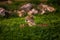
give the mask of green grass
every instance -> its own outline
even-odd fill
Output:
[[[0,40],[60,40],[60,9],[59,8],[60,8],[60,6],[57,5],[54,5],[56,7],[57,11],[52,13],[47,13],[43,15],[36,15],[34,16],[34,20],[36,22],[36,24],[48,24],[48,26],[47,27],[42,27],[42,26],[32,26],[32,27],[26,26],[23,28],[20,27],[20,24],[27,24],[25,23],[24,17],[21,18],[16,15],[13,15],[8,18],[3,18],[3,17],[0,17]],[[10,5],[11,6],[11,10],[13,7]],[[17,7],[16,5],[14,4],[15,5],[14,7],[16,6]],[[8,7],[8,9],[10,8]],[[7,7],[7,6],[6,6]],[[14,9],[15,9],[15,8]]]

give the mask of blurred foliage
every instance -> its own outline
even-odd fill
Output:
[[[60,4],[60,0],[48,0],[47,3],[58,4],[59,5]]]
[[[42,27],[42,26],[32,26],[32,27],[27,26],[23,28],[20,28],[20,24],[27,24],[25,23],[24,17],[21,18],[17,16],[16,14],[14,14],[8,18],[0,17],[0,40],[60,40],[60,6],[58,5],[59,4],[59,0],[49,0],[46,2],[45,3],[50,4],[51,3],[51,4],[54,4],[53,6],[57,9],[56,12],[53,12],[53,13],[47,13],[43,15],[35,15],[34,19],[35,19],[36,24],[42,24],[45,23],[49,25],[47,27]],[[5,5],[0,4],[0,7],[2,7],[8,10],[15,10],[15,9],[18,9],[20,5],[21,6],[21,5],[30,2],[35,4],[38,4],[41,3],[40,0],[31,0],[27,2],[20,2],[20,1],[18,2],[15,1],[10,6],[9,4],[5,4]],[[43,3],[44,3],[44,2]],[[57,5],[56,5],[57,4]]]

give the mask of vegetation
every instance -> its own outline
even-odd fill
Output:
[[[43,26],[33,26],[31,27],[27,26],[23,28],[20,27],[20,24],[26,24],[23,16],[22,18],[21,18],[16,15],[17,14],[11,13],[14,14],[9,17],[10,18],[1,17],[0,15],[0,40],[60,40],[60,17],[59,19],[60,15],[60,6],[57,4],[52,5],[56,8],[56,12],[51,13],[47,13],[43,15],[35,15],[34,19],[35,19],[36,24],[45,24],[49,25],[45,27]],[[18,7],[24,3],[26,2],[15,2],[10,5],[6,4],[7,5],[2,5],[0,4],[1,7],[4,7],[8,10],[14,10],[18,8]],[[50,2],[50,1],[49,0],[49,2]],[[34,2],[33,1],[33,3],[34,3]],[[47,3],[48,3],[48,2],[47,1]]]

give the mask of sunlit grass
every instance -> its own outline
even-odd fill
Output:
[[[0,40],[60,40],[60,8],[59,10],[60,6],[56,7],[58,6],[55,6],[57,10],[56,12],[51,13],[47,13],[43,15],[34,15],[34,20],[37,25],[40,24],[48,24],[48,26],[47,27],[37,26],[31,26],[33,27],[26,26],[23,28],[20,27],[20,24],[26,24],[25,19],[25,17],[18,17],[18,16],[13,14],[13,15],[8,18],[0,17]],[[17,9],[14,7],[18,7],[16,5],[18,4],[19,6],[19,3],[15,4],[14,3],[12,8],[11,4],[9,8],[8,4],[6,7],[7,8],[8,5],[8,10],[9,9],[14,9],[12,10]]]

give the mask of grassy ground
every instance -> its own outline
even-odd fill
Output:
[[[60,6],[56,5],[54,5],[57,10],[56,12],[51,13],[47,13],[43,15],[35,15],[34,19],[35,19],[36,24],[48,24],[48,26],[47,27],[37,26],[33,26],[31,27],[27,26],[23,28],[20,28],[20,24],[26,24],[23,16],[22,18],[21,18],[15,15],[13,15],[8,18],[6,18],[0,17],[0,40],[60,40],[60,31],[59,33],[60,29],[60,17],[59,19],[60,15],[60,8],[59,10]],[[9,5],[10,8],[8,8],[8,5],[7,7],[8,9],[12,8],[10,9],[16,9],[17,6],[16,6],[18,3],[14,5],[13,6]],[[6,7],[6,6],[5,5],[5,7]],[[14,7],[15,7],[16,8],[14,8]]]

